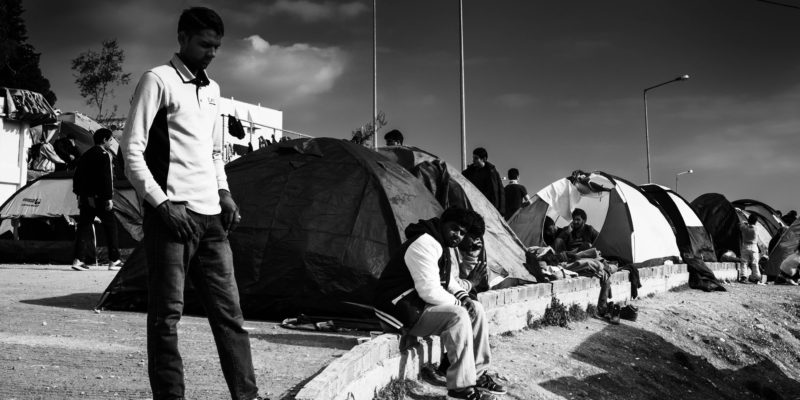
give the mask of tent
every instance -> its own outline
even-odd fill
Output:
[[[374,284],[391,256],[405,240],[404,229],[411,223],[441,215],[442,208],[421,182],[400,166],[374,151],[344,140],[328,138],[291,140],[257,150],[226,165],[230,188],[242,215],[242,223],[229,235],[243,312],[247,318],[284,318],[298,314],[374,318],[371,308]],[[146,264],[142,256],[139,261],[126,263],[106,290],[98,307],[109,309],[144,309],[146,298]],[[201,311],[188,284],[185,303],[187,312]]]
[[[456,206],[473,210],[482,215],[486,224],[486,232],[484,236],[489,274],[489,286],[495,286],[507,276],[532,281],[536,280],[524,267],[526,249],[502,216],[483,194],[456,169],[432,154],[415,147],[403,146],[389,146],[377,149],[380,153],[395,161],[421,180],[443,207]]]
[[[731,202],[733,206],[749,213],[756,213],[760,222],[768,231],[770,236],[777,234],[781,227],[787,227],[776,210],[766,204],[756,200],[748,199],[742,199]]]
[[[800,220],[796,220],[789,227],[782,232],[774,248],[769,253],[769,258],[766,269],[766,275],[770,281],[774,280],[779,275],[781,263],[791,254],[797,249],[798,243],[800,243]]]
[[[622,265],[632,264],[638,267],[662,264],[667,259],[677,261],[680,256],[675,236],[669,223],[660,210],[652,204],[638,187],[623,179],[598,171],[589,174],[577,170],[569,177],[558,180],[537,192],[530,205],[524,207],[511,218],[509,224],[526,246],[544,246],[542,233],[546,217],[550,217],[559,227],[571,222],[571,212],[577,207],[587,212],[587,223],[599,231],[599,236],[594,245],[606,259],[617,261]]]
[[[704,261],[716,262],[717,260],[712,240],[699,218],[687,201],[669,188],[655,184],[647,184],[639,186],[649,199],[657,204],[673,227],[678,245],[682,255],[688,253]]]
[[[54,141],[64,137],[71,137],[75,138],[75,145],[82,154],[90,148],[94,146],[93,133],[97,130],[104,127],[93,119],[79,112],[68,112],[58,115],[59,125],[59,131],[49,140]]]
[[[30,182],[9,198],[0,207],[0,220],[19,220],[19,240],[0,240],[0,262],[23,262],[68,263],[72,261],[72,248],[75,237],[75,221],[79,213],[76,195],[72,191],[72,171],[62,171],[48,174]],[[133,248],[142,237],[141,226],[141,214],[139,198],[127,180],[117,180],[114,185],[115,189],[113,201],[117,220],[122,229],[118,229],[120,249]],[[104,235],[96,235],[99,247],[104,245]],[[122,251],[123,257],[128,252]]]
[[[738,208],[728,201],[722,194],[712,193],[707,193],[700,196],[690,203],[713,239],[718,260],[728,250],[733,251],[737,256],[741,257],[741,239],[740,224],[746,221],[751,212]],[[763,218],[759,215],[759,220],[756,224],[756,232],[759,248],[766,249],[771,238],[769,231],[763,222]]]

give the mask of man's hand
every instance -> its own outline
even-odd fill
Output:
[[[487,263],[484,261],[480,261],[475,267],[468,275],[466,279],[471,283],[473,288],[476,288],[482,282],[484,278],[487,278]]]
[[[475,305],[472,299],[468,297],[466,297],[461,301],[461,305],[466,308],[470,317],[474,319],[475,318],[477,314],[476,313]]]
[[[219,192],[220,204],[222,211],[222,220],[223,226],[228,232],[234,230],[241,220],[241,216],[238,207],[235,203],[229,191],[220,189]]]
[[[195,236],[197,231],[197,226],[193,219],[187,214],[185,205],[173,203],[168,200],[159,205],[156,209],[164,222],[172,234],[182,242],[186,242]]]

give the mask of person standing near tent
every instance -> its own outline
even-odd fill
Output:
[[[84,271],[89,269],[85,262],[88,258],[86,254],[86,239],[94,237],[93,230],[93,223],[96,217],[101,220],[107,241],[109,265],[107,269],[115,271],[120,269],[121,262],[118,242],[117,223],[113,209],[113,169],[110,148],[113,142],[110,129],[102,128],[93,133],[93,140],[95,145],[84,153],[76,162],[76,167],[73,177],[73,191],[78,197],[78,202],[80,213],[77,228],[72,269],[79,271]]]
[[[203,6],[183,10],[178,23],[179,52],[167,63],[147,71],[140,80],[134,94],[122,141],[127,177],[145,202],[143,228],[148,277],[148,306],[147,329],[148,371],[154,399],[183,399],[185,390],[183,362],[178,349],[177,326],[182,314],[185,279],[189,277],[198,293],[209,320],[218,350],[221,368],[233,399],[259,399],[248,334],[244,327],[228,234],[240,221],[241,217],[229,190],[222,157],[222,127],[218,108],[220,92],[219,85],[208,77],[206,69],[216,55],[224,33],[223,21],[216,12]]]
[[[509,183],[504,187],[505,203],[505,219],[509,220],[519,208],[530,203],[530,201],[526,187],[518,183],[519,175],[519,170],[516,168],[512,168],[508,170],[508,175]]]
[[[393,129],[384,135],[384,139],[387,146],[402,146],[404,141],[403,134],[398,129]]]
[[[59,157],[64,162],[56,164],[55,169],[56,171],[69,170],[74,170],[76,166],[77,161],[81,156],[80,152],[75,143],[75,138],[71,132],[68,136],[57,139],[53,144],[54,150]]]
[[[488,162],[488,153],[483,147],[478,147],[473,152],[473,163],[465,169],[461,174],[477,187],[502,215],[505,215],[505,193],[501,178],[494,165]]]
[[[572,221],[570,225],[559,234],[555,240],[553,248],[557,252],[565,251],[570,252],[576,252],[585,250],[590,248],[599,235],[598,231],[590,225],[586,224],[587,214],[583,209],[575,208],[572,213]]]
[[[749,277],[744,277],[747,273],[746,269],[740,270],[738,281],[743,282],[748,281],[752,283],[757,283],[761,281],[761,276],[758,265],[759,259],[759,250],[757,242],[756,227],[755,225],[759,219],[755,213],[751,213],[746,222],[740,224],[741,240],[741,257],[745,265],[743,268],[749,267],[751,271]]]
[[[507,392],[504,387],[496,383],[486,372],[491,358],[485,312],[479,302],[470,298],[468,293],[472,286],[470,282],[459,279],[456,249],[467,233],[474,230],[476,225],[483,223],[481,216],[473,211],[451,207],[439,217],[410,224],[404,231],[408,239],[392,257],[380,277],[375,292],[375,314],[382,322],[411,336],[422,337],[438,334],[447,353],[450,364],[446,372],[447,398],[477,400],[483,398],[480,391],[501,394]]]

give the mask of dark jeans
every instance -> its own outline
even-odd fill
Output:
[[[74,248],[74,258],[78,259],[85,262],[94,262],[96,255],[91,253],[91,258],[87,258],[88,248],[88,240],[92,240],[94,236],[92,229],[95,216],[101,220],[106,237],[109,261],[115,261],[120,259],[120,255],[118,243],[117,221],[113,210],[104,210],[102,202],[95,202],[95,207],[91,207],[87,197],[79,196],[79,208],[80,212],[77,226],[76,237]],[[93,244],[92,248],[96,249]]]
[[[184,284],[188,275],[205,309],[216,344],[223,373],[233,399],[255,399],[258,391],[256,384],[248,333],[242,326],[244,322],[240,306],[238,290],[234,276],[232,256],[229,243],[219,215],[208,216],[186,211],[197,224],[199,235],[185,243],[179,242],[170,232],[158,214],[151,207],[146,207],[144,222],[144,239],[148,265],[148,307],[147,330],[148,370],[154,399],[183,399],[185,387],[183,373],[183,364],[178,347],[177,324],[182,315],[184,303]]]

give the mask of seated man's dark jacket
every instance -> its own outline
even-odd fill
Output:
[[[571,251],[582,251],[592,246],[592,245],[599,235],[598,231],[594,229],[591,225],[585,224],[580,231],[575,231],[570,225],[558,235],[559,239],[563,240],[565,248],[562,250]]]
[[[427,220],[421,220],[408,226],[405,231],[407,239],[400,248],[392,257],[380,277],[376,289],[374,303],[375,308],[393,316],[402,322],[405,327],[412,327],[423,310],[425,304],[414,291],[395,304],[391,302],[405,292],[414,287],[414,281],[404,259],[405,254],[411,244],[423,234],[429,234],[441,244],[443,240],[440,232],[441,222],[437,217]],[[442,244],[443,252],[442,256],[438,261],[440,281],[443,287],[447,288],[449,284],[451,269],[450,253],[448,248]]]
[[[99,201],[111,200],[113,196],[113,177],[111,161],[109,154],[99,146],[94,146],[85,152],[78,160],[76,169],[73,178],[73,192],[78,195],[84,197],[93,197]]]

